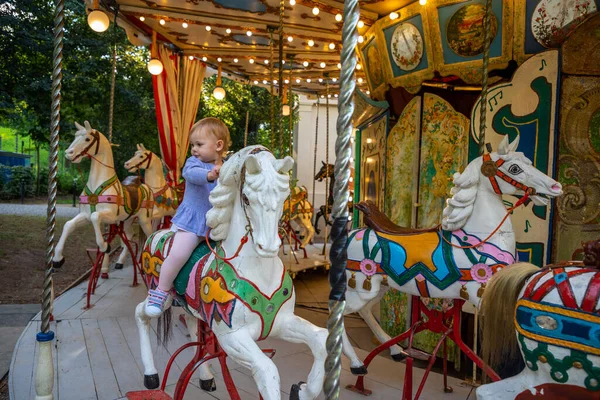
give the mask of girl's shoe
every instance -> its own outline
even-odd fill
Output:
[[[148,296],[146,302],[145,308],[145,312],[148,316],[153,318],[160,316],[163,312],[165,303],[169,297],[169,293],[156,288],[157,289],[149,289]]]

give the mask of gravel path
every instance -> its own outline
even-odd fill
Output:
[[[47,206],[44,204],[16,204],[0,203],[0,215],[12,215],[35,216],[47,216]],[[73,217],[79,213],[79,207],[74,208],[70,205],[57,205],[57,217]]]

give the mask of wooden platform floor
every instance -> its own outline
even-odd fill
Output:
[[[294,278],[300,273],[321,268],[328,271],[330,265],[328,253],[329,251],[329,243],[327,249],[327,256],[322,255],[323,244],[310,244],[306,246],[307,258],[304,258],[304,253],[301,248],[300,250],[289,252],[290,247],[284,244],[281,249],[279,255],[286,268],[291,274],[292,278]]]
[[[124,399],[126,392],[143,389],[143,369],[140,356],[138,336],[134,315],[135,306],[144,299],[146,290],[143,284],[135,288],[130,287],[132,276],[132,267],[118,271],[111,271],[109,280],[101,280],[93,298],[94,307],[84,311],[86,281],[56,299],[54,309],[55,320],[51,328],[56,334],[53,351],[55,374],[54,399],[67,400]],[[35,397],[34,379],[37,346],[35,339],[40,323],[38,314],[29,324],[18,341],[13,354],[9,376],[9,397],[14,400],[29,400]],[[278,367],[281,378],[282,398],[287,398],[291,384],[306,380],[312,363],[312,357],[306,346],[271,339],[261,342],[261,347],[277,349],[274,360]],[[371,365],[365,385],[374,391],[370,399],[400,399],[405,365],[379,356]],[[434,400],[475,399],[474,390],[454,378],[448,379],[455,390],[452,394],[444,394],[442,388],[442,376],[432,372],[421,399]],[[168,344],[159,346],[153,339],[155,359],[161,378],[170,355],[188,340],[185,328],[175,318],[174,337]],[[230,368],[242,399],[259,399],[251,372],[230,361]],[[218,367],[214,369],[218,388],[217,392],[207,393],[199,389],[198,379],[193,379],[186,394],[186,399],[229,399]],[[169,378],[167,389],[172,393],[180,371],[191,357],[191,351],[180,356]],[[341,381],[344,386],[355,381],[349,370],[348,360],[344,358]],[[342,389],[341,399],[364,399],[363,396]],[[310,311],[298,309],[298,313],[307,319],[312,320]],[[415,368],[415,383],[422,375],[422,371]],[[364,358],[367,353],[359,349],[358,354]],[[315,319],[323,320],[323,315],[315,315]]]

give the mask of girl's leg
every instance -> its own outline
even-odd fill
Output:
[[[194,250],[200,242],[200,237],[190,232],[178,230],[174,237],[172,246],[168,255],[161,266],[158,289],[167,292],[172,288],[175,278]]]
[[[173,286],[173,282],[181,269],[199,243],[201,238],[193,233],[179,230],[175,235],[169,254],[164,261],[160,271],[159,284],[156,289],[150,289],[148,293],[149,295],[146,302],[145,309],[146,314],[151,317],[156,317],[162,314],[165,302],[170,298],[168,293]]]

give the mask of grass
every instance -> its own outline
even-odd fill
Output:
[[[0,151],[15,152],[15,146],[16,130],[5,127],[0,127],[0,134],[1,142]],[[19,145],[18,152],[21,153],[21,142],[24,142],[23,153],[31,155],[31,167],[35,166],[36,161],[35,160],[36,153],[35,148],[35,143],[27,136],[25,137],[19,137]],[[40,166],[43,168],[48,166],[48,149],[43,145],[40,149]]]

